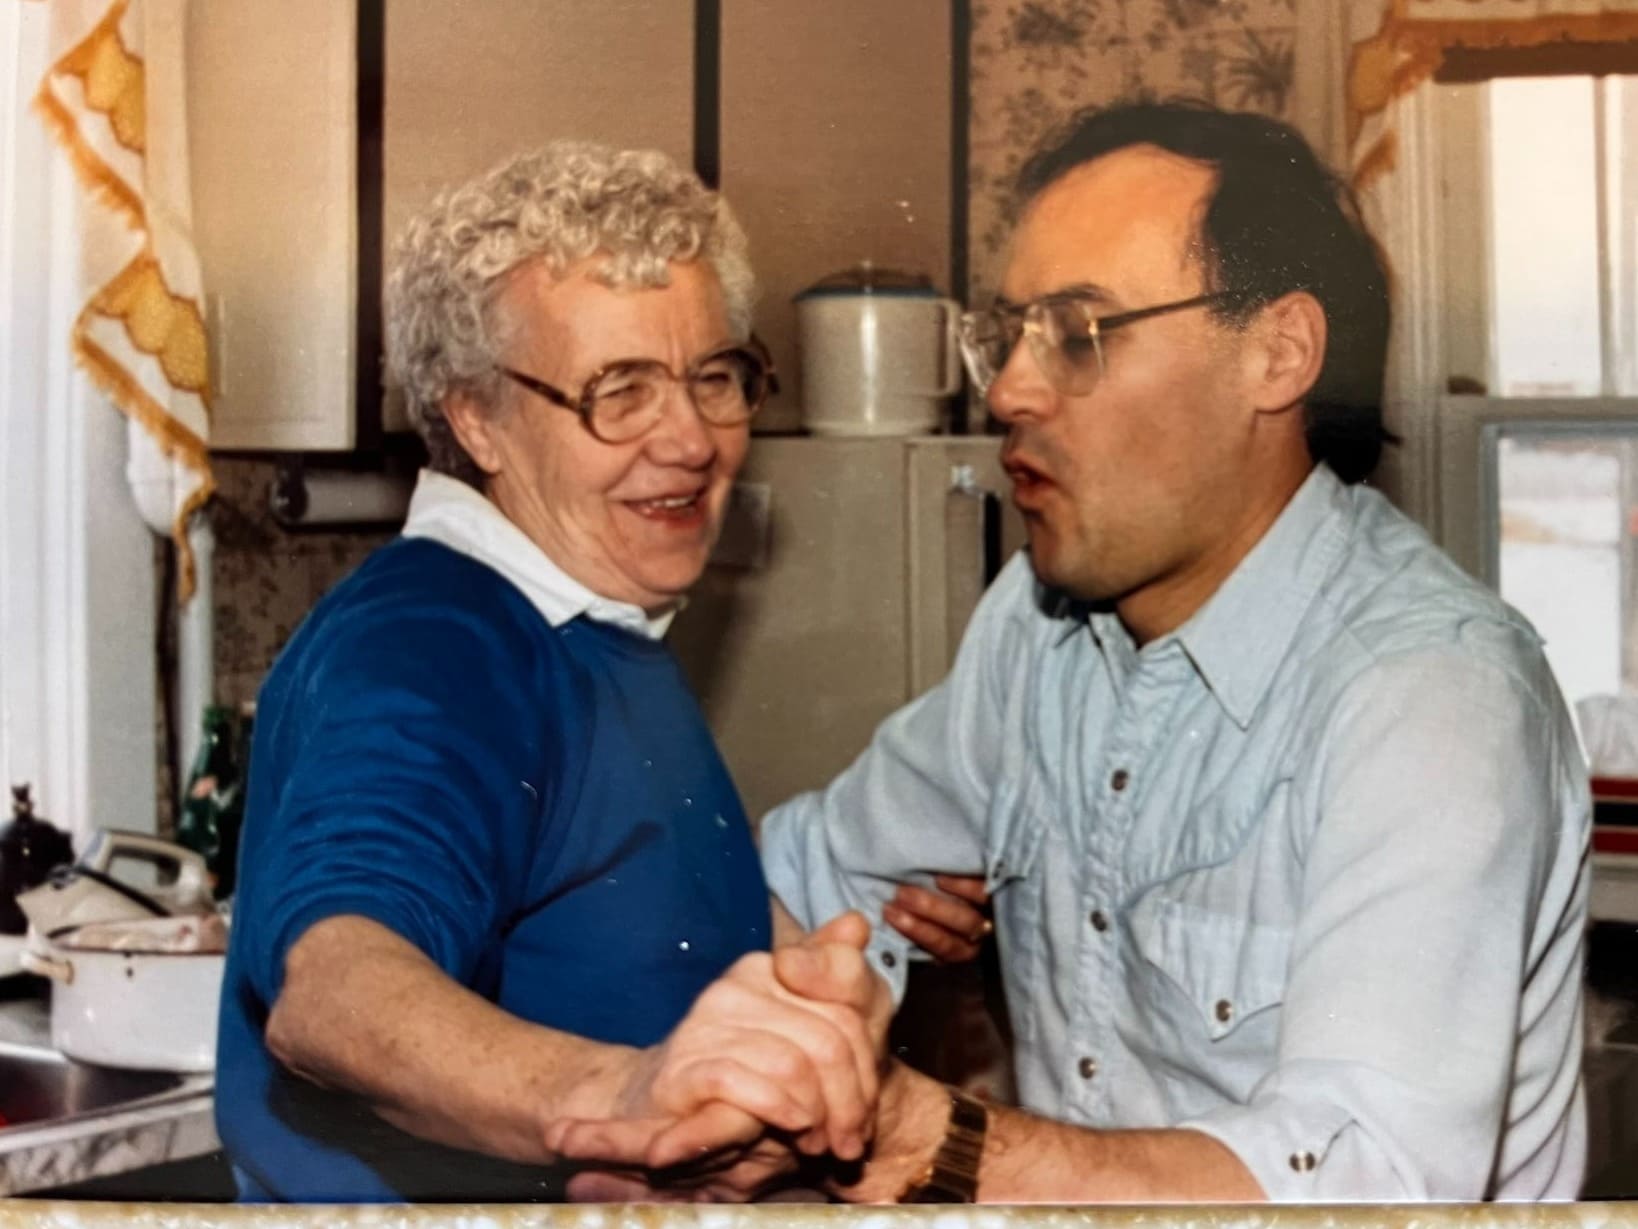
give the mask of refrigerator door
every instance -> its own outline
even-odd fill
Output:
[[[827,783],[863,749],[876,725],[907,698],[906,484],[903,440],[763,438],[753,442],[716,554],[670,632],[670,642],[693,686],[754,822],[779,801]]]
[[[908,601],[911,617],[908,696],[918,695],[942,680],[952,664],[962,635],[983,592],[1008,559],[1027,542],[1023,522],[1010,500],[1010,484],[999,462],[1000,439],[994,436],[918,438],[907,442]]]
[[[875,439],[759,437],[741,474],[714,559],[674,623],[669,640],[697,694],[753,821],[782,800],[828,783],[862,751],[880,720],[945,676],[977,599],[998,568],[1024,541],[1022,522],[1008,501],[996,436]]]

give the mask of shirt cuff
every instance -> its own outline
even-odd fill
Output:
[[[811,794],[777,808],[764,819],[759,835],[759,849],[769,890],[801,925],[810,931],[850,909],[858,909],[872,925],[872,935],[864,954],[869,964],[888,984],[895,1008],[902,1002],[913,944],[882,921],[878,910],[848,898],[837,876],[830,874],[824,850],[811,847],[811,841],[820,837],[804,838],[804,830],[817,827],[802,810]]]
[[[1334,1145],[1353,1118],[1348,1110],[1330,1103],[1299,1103],[1284,1098],[1248,1107],[1228,1106],[1177,1124],[1179,1128],[1201,1132],[1220,1142],[1243,1163],[1271,1202],[1318,1202],[1365,1199],[1394,1199],[1400,1184],[1394,1178],[1362,1173],[1358,1164],[1344,1157]]]

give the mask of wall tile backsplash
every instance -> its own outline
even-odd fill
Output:
[[[219,488],[211,513],[215,536],[214,591],[216,697],[222,703],[235,706],[254,699],[262,678],[283,645],[318,598],[392,536],[384,532],[289,532],[273,521],[267,500],[275,469],[266,462],[217,458],[213,465]]]

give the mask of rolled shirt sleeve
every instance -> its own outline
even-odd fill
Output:
[[[762,823],[760,841],[765,872],[773,892],[798,921],[810,929],[849,909],[859,910],[873,923],[872,961],[900,999],[904,991],[907,959],[921,957],[920,950],[882,921],[881,912],[901,881],[931,886],[932,875],[943,873],[975,875],[985,873],[988,822],[1001,755],[1000,729],[1009,716],[1005,672],[1013,655],[1007,642],[1020,643],[1019,611],[1032,608],[1034,581],[1027,557],[1019,553],[1005,568],[976,610],[951,671],[943,682],[884,721],[861,756],[825,790],[802,795],[771,811]]]
[[[1522,677],[1540,655],[1502,651],[1520,629],[1474,622],[1462,630],[1462,645],[1407,654],[1377,664],[1353,683],[1310,749],[1305,803],[1317,817],[1302,862],[1301,904],[1289,964],[1276,1064],[1244,1105],[1226,1105],[1180,1124],[1212,1135],[1237,1154],[1274,1200],[1478,1199],[1512,1167],[1552,1172],[1558,1159],[1531,1156],[1567,1138],[1562,1118],[1582,1113],[1572,1089],[1580,1071],[1579,928],[1585,911],[1585,826],[1563,821],[1586,791],[1574,738],[1542,664],[1538,677]],[[1497,1156],[1505,1122],[1507,1151]]]

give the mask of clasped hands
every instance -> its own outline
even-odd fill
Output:
[[[812,1157],[858,1162],[872,1141],[891,1003],[888,987],[864,962],[870,926],[861,915],[850,912],[777,952],[746,955],[704,991],[672,1034],[659,1045],[629,1053],[604,1083],[607,1092],[592,1103],[594,1117],[573,1106],[546,1125],[546,1146],[560,1157],[585,1166],[569,1183],[568,1195],[576,1200],[747,1200],[788,1178]]]

